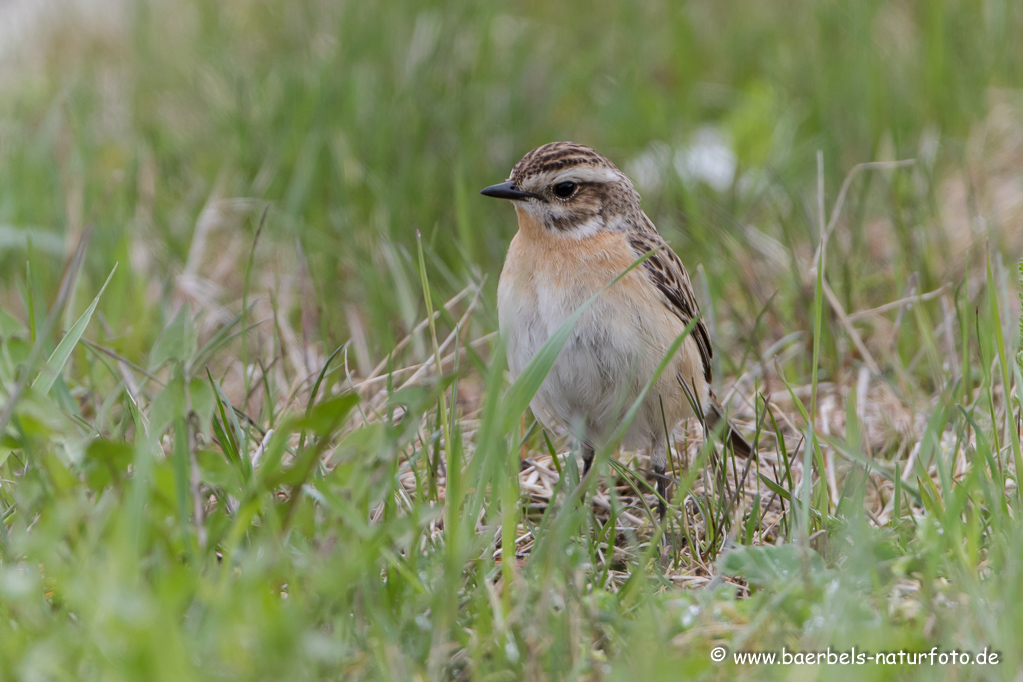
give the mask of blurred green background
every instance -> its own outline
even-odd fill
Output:
[[[736,0],[729,2],[330,2],[314,0],[0,0],[0,415],[0,511],[0,679],[599,679],[787,676],[791,669],[710,665],[711,646],[807,649],[1001,647],[1003,667],[857,670],[872,678],[1012,678],[1020,656],[1023,535],[1010,502],[1018,501],[1012,431],[1021,382],[1009,359],[1019,349],[1015,264],[1023,250],[1023,8],[1019,0]],[[518,446],[537,460],[549,456],[539,428],[522,436],[500,363],[491,363],[496,279],[516,222],[509,206],[478,196],[530,149],[558,138],[592,145],[635,179],[644,208],[689,267],[715,341],[720,394],[746,375],[737,399],[744,427],[755,423],[756,391],[771,393],[783,422],[763,429],[816,445],[811,499],[765,532],[751,510],[722,536],[704,533],[671,572],[650,558],[648,536],[614,527],[619,510],[557,512],[562,469],[541,504],[518,486]],[[850,184],[827,246],[827,279],[812,270],[820,235],[819,179],[827,218],[856,164],[903,159],[912,166],[867,171]],[[458,294],[437,324],[439,338],[474,347],[441,383],[431,378],[435,331],[417,323]],[[41,367],[118,263],[79,342],[50,375]],[[80,236],[92,239],[66,306],[49,334],[41,333]],[[718,583],[717,553],[735,542],[738,581]],[[331,396],[372,375],[379,379],[357,408]],[[720,496],[701,490],[699,514],[729,516]],[[770,474],[796,500],[794,458]],[[423,378],[397,399],[390,390],[411,376]],[[811,410],[827,442],[803,421]],[[318,395],[310,381],[331,365]],[[802,668],[794,673],[823,677],[835,671]]]
[[[62,257],[61,239],[91,223],[98,229],[87,265],[93,283],[105,277],[115,261],[134,265],[111,285],[127,293],[104,312],[114,328],[158,313],[152,298],[184,268],[204,207],[214,206],[213,228],[220,243],[242,229],[251,236],[264,204],[272,207],[263,239],[290,254],[303,247],[319,307],[316,336],[334,346],[349,336],[342,304],[357,303],[376,347],[394,343],[395,319],[410,323],[417,315],[397,303],[392,278],[420,232],[433,255],[431,268],[496,274],[515,224],[510,210],[477,197],[477,189],[505,177],[518,157],[539,144],[563,138],[590,144],[637,177],[645,208],[687,262],[704,265],[715,299],[726,294],[729,278],[752,257],[739,228],[749,222],[780,242],[810,241],[816,233],[816,150],[823,150],[829,205],[844,174],[858,162],[916,157],[916,170],[881,193],[905,212],[893,216],[888,228],[919,253],[945,249],[940,178],[964,168],[969,135],[983,124],[999,91],[1016,94],[1023,78],[1023,7],[1010,1],[636,3],[310,2],[111,2],[88,8],[41,2],[2,60],[0,223],[3,228],[2,281],[9,286],[22,271],[24,241],[32,234],[36,248]],[[677,172],[677,160],[709,131],[735,170],[712,185]],[[238,248],[235,267],[221,273],[221,283],[238,291],[248,249]],[[36,273],[52,292],[60,269],[56,256]],[[925,286],[941,285],[938,258],[924,261]],[[867,257],[846,276],[877,278]],[[853,235],[851,257],[862,253],[864,237]],[[458,276],[437,286],[458,289]]]

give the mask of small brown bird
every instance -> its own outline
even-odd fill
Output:
[[[666,499],[666,448],[668,435],[682,419],[695,416],[690,397],[700,405],[710,426],[724,418],[712,391],[711,344],[686,269],[639,206],[640,198],[628,177],[592,148],[568,142],[553,142],[529,152],[514,167],[508,181],[481,190],[482,195],[513,200],[518,219],[518,231],[510,245],[498,287],[499,326],[506,343],[510,374],[517,376],[543,344],[586,300],[609,284],[640,257],[654,252],[641,264],[601,294],[583,314],[531,403],[534,414],[548,429],[562,425],[581,441],[585,474],[592,464],[594,449],[607,443],[674,343],[695,318],[695,325],[641,404],[623,438],[624,448],[648,450],[662,499]],[[748,457],[752,448],[730,424],[727,437],[736,453]],[[658,505],[663,519],[663,502]]]

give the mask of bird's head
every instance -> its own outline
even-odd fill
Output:
[[[602,232],[624,229],[642,215],[639,205],[639,196],[628,177],[605,158],[589,147],[569,142],[552,142],[529,152],[515,165],[507,182],[485,188],[480,192],[486,196],[513,200],[521,221],[525,218],[539,225],[550,234],[569,238],[582,239]]]

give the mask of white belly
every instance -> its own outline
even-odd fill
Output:
[[[599,447],[612,437],[685,326],[654,297],[636,295],[640,273],[631,273],[632,283],[619,282],[595,300],[581,317],[531,404],[534,414],[549,429],[563,428]],[[498,294],[499,321],[512,377],[517,377],[548,338],[589,298],[596,289],[583,285],[573,288],[545,286],[535,278],[501,278]],[[677,380],[681,375],[696,381],[696,395],[705,400],[707,387],[703,379],[698,352],[692,339],[687,339],[649,391],[627,430],[622,444],[629,449],[664,447],[664,422],[671,429],[692,412]]]

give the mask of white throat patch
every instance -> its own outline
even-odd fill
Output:
[[[605,219],[600,215],[595,215],[585,222],[567,229],[560,229],[549,227],[550,219],[558,214],[561,208],[547,203],[532,201],[516,202],[516,208],[527,212],[534,221],[542,226],[552,234],[560,237],[581,240],[595,235],[605,227]]]

